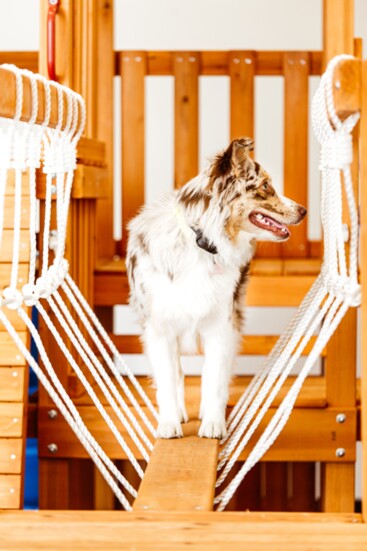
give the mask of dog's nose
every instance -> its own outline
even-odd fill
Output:
[[[307,214],[307,210],[306,208],[302,206],[298,206],[298,210],[301,216],[303,217]]]

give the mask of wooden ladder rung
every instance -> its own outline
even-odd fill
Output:
[[[153,511],[188,511],[196,510],[209,511],[213,509],[213,504],[217,467],[217,461],[219,446],[218,440],[201,438],[197,436],[199,421],[195,420],[183,425],[184,437],[177,439],[158,439],[155,445],[136,499],[133,506],[134,511],[146,510]]]

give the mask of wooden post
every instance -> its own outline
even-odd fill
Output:
[[[362,324],[361,335],[366,335],[367,327],[367,190],[366,186],[367,182],[367,61],[363,61],[362,66],[362,106],[361,129],[361,184],[360,194],[361,200],[360,211],[361,219],[360,236],[361,240],[360,261],[362,293],[361,322]],[[361,419],[362,441],[364,444],[362,450],[362,511],[364,522],[367,522],[367,420],[367,342],[366,338],[362,338],[362,353],[361,396],[363,397],[361,405]]]
[[[325,361],[327,402],[330,407],[356,407],[356,310],[350,310],[342,321],[338,329],[328,344],[328,355]],[[354,0],[324,0],[324,41],[323,64],[325,68],[328,61],[337,54],[345,53],[354,54]],[[326,463],[323,467],[323,510],[337,512],[348,512],[354,510],[354,462]],[[355,158],[354,163],[356,167],[359,160]]]

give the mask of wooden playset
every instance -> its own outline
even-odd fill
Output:
[[[117,500],[47,392],[40,386],[37,403],[27,401],[28,369],[26,361],[0,323],[0,509],[0,547],[9,548],[116,548],[177,549],[189,544],[196,549],[264,548],[270,544],[282,549],[309,548],[364,549],[367,544],[366,511],[367,484],[363,476],[362,513],[355,513],[355,466],[357,441],[366,441],[366,416],[367,346],[362,338],[362,379],[356,377],[357,349],[357,311],[351,307],[322,352],[322,375],[305,380],[291,415],[280,436],[252,470],[228,505],[229,512],[213,511],[219,449],[219,442],[196,437],[198,421],[187,423],[184,439],[154,441],[143,428],[153,448],[147,467],[144,453],[135,446],[125,428],[120,429],[145,474],[130,512],[115,511]],[[125,354],[141,352],[138,336],[112,335],[112,306],[127,302],[128,288],[125,266],[126,229],[120,243],[112,240],[112,119],[112,77],[121,75],[122,185],[124,223],[132,217],[144,200],[145,77],[173,75],[175,84],[174,118],[175,186],[180,186],[198,172],[198,77],[224,74],[230,78],[230,136],[254,135],[254,79],[258,74],[284,77],[284,193],[302,204],[307,204],[309,76],[322,74],[329,59],[340,53],[356,56],[339,64],[334,75],[333,92],[336,111],[342,121],[355,112],[361,112],[360,125],[354,130],[352,175],[360,207],[360,280],[365,297],[364,275],[367,271],[366,198],[363,182],[367,180],[367,64],[362,59],[361,42],[353,37],[353,2],[349,0],[324,0],[324,48],[322,52],[221,51],[181,52],[112,51],[113,3],[100,0],[41,2],[42,31],[40,54],[0,53],[0,60],[33,70],[38,66],[43,75],[55,75],[58,81],[84,96],[87,112],[85,131],[76,151],[78,160],[71,197],[66,252],[72,278],[94,309],[117,349]],[[247,303],[253,306],[298,306],[316,279],[322,262],[322,243],[309,241],[303,224],[286,244],[261,247],[252,267]],[[91,398],[79,380],[72,365],[55,345],[46,323],[40,317],[39,332],[59,378],[84,421],[121,473],[137,487],[137,476],[125,454],[101,421]],[[40,512],[15,511],[23,506],[24,450],[26,433],[39,436]],[[5,287],[11,274],[14,205],[16,194],[16,170],[8,176],[1,257],[0,288]],[[29,175],[22,176],[21,252],[18,279],[26,282],[31,256],[29,241]],[[0,68],[0,117],[14,118],[17,95],[14,75]],[[268,355],[278,337],[259,335],[244,338],[241,354]],[[186,380],[188,411],[191,419],[197,417],[200,383],[195,376]],[[23,121],[32,118],[32,82],[23,76]],[[37,172],[37,196],[43,221],[48,200],[46,177]],[[251,378],[238,376],[232,383],[229,411],[233,409]],[[23,343],[30,345],[28,329],[15,315],[11,319]],[[51,99],[50,128],[57,126],[59,114],[55,90]],[[321,499],[315,501],[315,464],[321,463]],[[233,471],[237,473],[250,453],[244,448]],[[139,381],[152,402],[155,394],[144,377]],[[45,121],[45,108],[39,101],[36,123]],[[93,388],[110,414],[112,410],[91,378]],[[365,302],[361,305],[362,335],[367,323]],[[313,336],[302,354],[308,356],[317,337]],[[271,404],[271,415],[277,411],[282,395]],[[59,221],[55,207],[51,215],[51,228]],[[153,422],[145,402],[139,397],[139,405]],[[285,384],[285,393],[296,379],[291,375]],[[39,84],[39,97],[45,99],[46,89]],[[366,457],[363,453],[362,470],[367,473]],[[264,428],[271,417],[265,417],[259,430]],[[64,98],[65,113],[70,107]],[[44,250],[40,242],[40,259]]]

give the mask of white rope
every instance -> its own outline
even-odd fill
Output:
[[[253,380],[238,402],[228,419],[229,430],[219,457],[217,487],[223,485],[229,473],[254,434],[315,331],[321,326],[310,353],[294,382],[254,446],[240,470],[232,480],[216,497],[217,510],[222,512],[247,473],[259,461],[276,439],[288,420],[299,392],[305,379],[349,307],[360,305],[360,288],[358,282],[358,218],[350,168],[353,156],[351,133],[359,117],[357,112],[342,123],[337,116],[333,101],[333,74],[338,63],[350,56],[339,56],[331,61],[315,95],[312,108],[312,120],[316,136],[321,145],[320,167],[322,174],[321,219],[324,232],[324,257],[321,273],[266,361],[264,367]],[[347,265],[342,220],[342,175],[351,223],[349,247],[349,261]]]
[[[7,132],[0,131],[0,177],[0,246],[3,221],[5,188],[9,169],[15,169],[15,176],[12,271],[9,286],[3,290],[0,300],[0,319],[47,391],[91,457],[124,508],[131,509],[130,505],[120,488],[120,484],[135,499],[137,492],[119,471],[88,430],[77,409],[60,382],[47,354],[38,331],[23,309],[23,305],[36,307],[65,358],[83,385],[96,408],[140,478],[145,474],[115,422],[121,423],[142,458],[147,462],[153,446],[141,426],[141,420],[154,438],[156,433],[152,423],[132,391],[136,392],[156,422],[157,412],[136,378],[126,364],[118,358],[118,352],[77,286],[68,273],[68,263],[64,257],[69,209],[74,171],[76,167],[76,148],[86,123],[85,105],[81,96],[54,82],[50,83],[42,77],[12,66],[5,66],[16,75],[16,107],[14,120],[10,122]],[[29,169],[30,211],[30,264],[28,280],[21,290],[17,288],[21,220],[22,172]],[[46,190],[42,241],[43,247],[40,275],[36,278],[37,250],[36,221],[36,169],[42,165],[46,178]],[[44,373],[22,342],[6,315],[4,308],[14,309],[26,325],[34,340],[44,367]],[[28,124],[19,123],[22,111],[23,75],[30,79],[32,95],[31,117]],[[49,127],[51,108],[51,87],[56,88],[58,104],[58,118],[55,129]],[[44,89],[44,122],[35,125],[38,112],[38,86],[41,82]],[[115,420],[111,418],[85,373],[86,368],[111,407]],[[56,192],[56,232],[51,228],[52,196]],[[119,370],[120,366],[133,385],[130,389]],[[46,301],[58,324],[54,323],[42,301]],[[93,344],[101,355],[101,360],[89,343]],[[49,252],[50,247],[56,251],[53,260]],[[66,96],[67,112],[64,117],[64,100]],[[58,290],[65,292],[66,303]],[[74,312],[74,318],[69,310],[69,302]],[[111,372],[116,382],[111,380]]]

